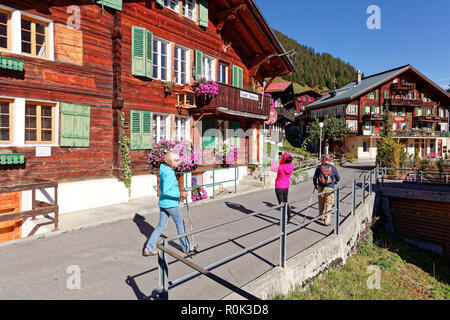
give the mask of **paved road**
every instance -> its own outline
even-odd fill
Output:
[[[0,299],[150,299],[151,292],[157,285],[157,257],[142,257],[141,252],[145,242],[159,219],[157,213],[145,216],[135,215],[134,219],[115,222],[68,233],[31,241],[19,242],[9,246],[0,247]],[[200,252],[191,260],[199,265],[204,266],[276,234],[279,230],[279,211],[272,210],[265,213],[200,234],[196,236]],[[195,229],[258,211],[265,210],[277,204],[274,190],[271,189],[218,201],[191,206],[191,214]],[[279,241],[275,240],[264,247],[256,249],[226,264],[215,268],[211,271],[237,286],[242,286],[279,264]],[[229,290],[204,276],[199,276],[169,288],[169,299],[220,299],[229,294]],[[333,229],[317,223],[313,223],[305,228],[288,235],[287,248],[287,257],[291,257],[331,234]],[[340,169],[343,204],[344,211],[348,213],[351,197],[346,196],[351,190],[350,180],[361,176],[363,172],[371,168],[363,164],[358,164]],[[169,258],[169,281],[193,271],[182,263]],[[312,194],[312,185],[310,181],[291,187],[289,201]],[[294,204],[292,210],[305,215],[309,199]],[[175,224],[171,220],[163,235],[170,236],[176,234]],[[314,196],[311,208],[307,212],[308,216],[317,216],[317,202]],[[297,215],[289,226],[298,225],[303,219],[303,215]],[[171,245],[177,250],[180,246],[176,243]],[[78,271],[80,282],[76,282]],[[344,224],[346,214],[342,214]]]

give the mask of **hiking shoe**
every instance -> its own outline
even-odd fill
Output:
[[[143,251],[143,256],[153,256],[158,254],[158,252],[156,248],[154,251],[150,252],[148,248],[145,248]]]

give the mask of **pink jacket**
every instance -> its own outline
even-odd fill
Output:
[[[294,167],[292,163],[288,163],[288,164],[285,163],[285,159],[290,156],[292,157],[292,155],[288,153],[283,153],[282,158],[279,165],[277,166],[276,164],[277,160],[274,160],[271,165],[270,170],[274,172],[277,172],[277,177],[275,183],[275,188],[284,189],[288,189],[290,184],[290,177],[293,171],[294,171]]]

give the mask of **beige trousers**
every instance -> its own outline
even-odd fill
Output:
[[[329,193],[321,195],[318,196],[319,210],[319,215],[322,215],[326,213],[331,210],[334,203],[334,192]],[[332,191],[333,189],[331,188],[318,186],[318,193],[321,193],[327,191]],[[321,219],[325,224],[330,224],[331,219],[329,214],[327,216]]]

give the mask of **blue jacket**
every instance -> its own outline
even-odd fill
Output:
[[[332,182],[326,187],[331,188],[335,188],[335,183],[340,181],[340,177],[336,168],[332,165],[328,163],[323,163],[325,164],[320,164],[323,165],[324,166],[324,170],[328,170],[328,168],[326,167],[330,166],[332,167],[331,176]],[[321,174],[320,169],[320,165],[316,168],[316,170],[313,177],[313,182],[316,187],[319,185],[320,187],[320,176]]]
[[[167,208],[178,207],[179,205],[180,192],[178,182],[176,178],[174,169],[169,166],[165,164],[161,164],[159,171],[160,179],[160,183],[159,187],[161,192],[158,204],[160,208]]]

